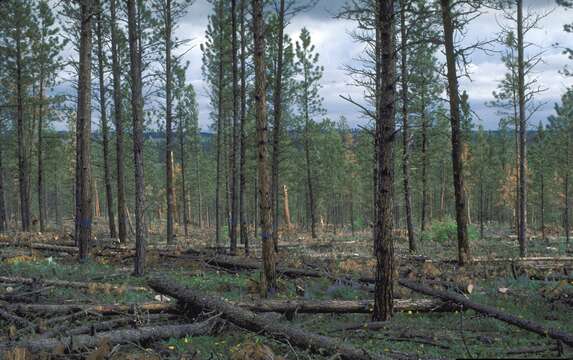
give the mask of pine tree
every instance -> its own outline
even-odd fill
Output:
[[[324,69],[322,66],[318,65],[319,58],[319,54],[315,52],[315,47],[312,45],[309,31],[305,28],[302,28],[299,39],[296,43],[296,57],[295,68],[298,73],[302,74],[298,86],[300,90],[299,95],[297,100],[301,117],[303,121],[303,140],[305,156],[306,177],[309,205],[312,237],[317,239],[317,232],[316,225],[317,221],[316,206],[317,201],[315,189],[316,185],[316,180],[313,174],[314,170],[311,155],[312,140],[310,135],[314,117],[323,115],[325,111],[322,105],[322,99],[319,93],[320,83]]]

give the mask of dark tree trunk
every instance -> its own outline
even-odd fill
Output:
[[[304,144],[305,157],[306,165],[306,173],[307,187],[309,203],[309,209],[311,224],[311,234],[313,239],[317,239],[316,222],[316,216],[315,203],[312,173],[310,154],[310,134],[309,130],[310,124],[310,120],[307,113],[305,117]]]
[[[400,0],[400,15],[401,51],[400,49],[401,57],[402,109],[402,118],[403,124],[402,128],[403,142],[403,158],[402,164],[404,192],[405,209],[407,232],[409,243],[409,249],[412,253],[416,251],[416,244],[412,216],[412,205],[410,181],[410,162],[409,145],[410,141],[409,136],[409,125],[408,121],[409,114],[408,103],[409,99],[408,90],[408,85],[407,53],[408,49],[407,38],[405,0]]]
[[[270,180],[268,170],[268,151],[267,147],[268,137],[268,124],[266,108],[266,98],[265,47],[265,30],[263,12],[263,0],[252,0],[254,44],[255,83],[256,128],[258,156],[257,160],[259,184],[259,205],[261,213],[260,217],[263,258],[264,283],[266,290],[266,295],[272,295],[276,290],[276,271],[275,254],[272,239],[272,221],[270,187]]]
[[[540,204],[540,214],[542,239],[543,241],[547,241],[546,235],[545,222],[545,184],[544,175],[542,171],[540,181],[541,185],[540,194],[541,199]]]
[[[422,98],[421,121],[422,132],[421,147],[421,161],[422,192],[421,219],[421,231],[424,232],[427,219],[428,197],[428,179],[427,177],[428,159],[427,149],[428,145],[428,137],[427,130],[428,126],[427,122],[426,109],[424,94],[425,89],[422,89]]]
[[[79,153],[79,183],[80,187],[79,212],[79,222],[75,225],[80,227],[78,232],[79,238],[79,256],[80,262],[86,262],[88,255],[88,245],[91,239],[92,205],[91,168],[90,154],[91,132],[91,87],[92,33],[93,4],[92,0],[83,0],[81,3],[81,20],[80,41],[79,64],[78,97],[77,124],[77,131],[80,136],[80,141],[77,145],[76,151]]]
[[[116,138],[117,194],[118,226],[118,237],[120,242],[124,243],[127,239],[127,221],[125,197],[124,153],[122,106],[121,75],[117,29],[116,8],[116,0],[110,0],[111,16],[111,34],[112,64],[113,84],[114,106],[114,115],[116,134]]]
[[[279,209],[279,165],[280,145],[282,109],[282,84],[283,60],[283,48],[285,5],[285,0],[280,0],[278,19],[277,48],[277,53],[275,75],[275,82],[273,98],[274,114],[273,134],[272,169],[272,176],[271,183],[273,211],[273,234],[272,234],[275,251],[278,251],[278,225],[279,221],[278,217]]]
[[[134,274],[141,277],[144,273],[145,256],[144,217],[144,204],[145,198],[144,189],[144,172],[143,149],[144,144],[143,127],[143,102],[141,72],[141,51],[138,45],[137,18],[137,12],[135,0],[127,0],[128,16],[128,26],[131,70],[131,90],[132,94],[131,99],[134,144],[133,149],[134,155],[135,177],[135,209],[136,227],[135,231],[136,241],[136,252],[134,268]]]
[[[246,136],[245,132],[246,114],[246,41],[245,14],[246,0],[241,0],[240,18],[241,46],[241,54],[240,58],[241,64],[241,68],[240,72],[241,82],[240,97],[241,95],[240,122],[240,161],[239,198],[240,228],[240,233],[241,243],[244,244],[245,250],[245,254],[249,255],[248,239],[248,235],[245,210],[246,206],[245,191],[246,193],[246,171],[245,167],[246,159]]]
[[[4,179],[3,156],[3,127],[0,123],[0,233],[7,231],[7,219],[5,199]]]
[[[39,96],[38,115],[38,132],[37,155],[37,185],[38,205],[39,223],[41,232],[45,232],[46,226],[46,215],[45,192],[44,186],[43,147],[43,131],[44,123],[43,125],[44,85],[44,75],[41,69],[38,98]]]
[[[25,136],[24,111],[23,105],[24,89],[22,69],[22,49],[21,28],[22,24],[18,23],[15,24],[17,36],[16,43],[16,99],[17,103],[16,110],[17,136],[18,177],[19,185],[21,227],[22,231],[26,232],[30,231],[31,219],[30,209],[29,178],[29,169],[27,155],[27,146]]]
[[[180,157],[181,167],[181,187],[182,201],[183,219],[184,231],[185,239],[187,239],[189,234],[188,232],[189,214],[187,195],[186,176],[186,171],[185,173],[186,165],[186,157],[184,145],[183,119],[180,117],[178,126],[179,134]]]
[[[220,23],[219,34],[219,44],[218,85],[217,83],[218,91],[217,95],[218,97],[217,128],[217,149],[216,160],[217,164],[216,185],[215,212],[215,240],[218,251],[221,251],[222,247],[221,238],[221,218],[220,214],[221,196],[221,169],[223,138],[223,85],[224,87],[223,78],[223,54],[224,50],[222,45],[223,41],[223,4],[220,0],[218,7],[218,15],[221,20]]]
[[[480,201],[479,205],[480,209],[480,213],[479,217],[480,221],[480,238],[483,239],[484,237],[484,193],[483,178],[480,174],[479,180],[480,184]]]
[[[107,116],[106,95],[106,89],[104,79],[104,54],[103,49],[102,20],[101,13],[98,11],[97,20],[97,40],[99,84],[100,117],[102,134],[103,148],[104,179],[106,192],[106,202],[107,208],[109,229],[111,238],[117,238],[117,234],[115,224],[115,218],[113,208],[113,200],[112,179],[110,170],[109,149],[109,136]]]
[[[379,65],[376,70],[377,78],[381,81],[380,90],[377,94],[378,104],[376,136],[378,148],[377,153],[377,179],[375,228],[374,232],[375,254],[377,262],[375,277],[375,302],[373,312],[373,321],[385,321],[391,319],[393,308],[394,264],[394,245],[392,231],[393,225],[392,208],[393,164],[393,140],[395,128],[395,95],[396,90],[395,73],[396,59],[395,54],[394,9],[394,0],[378,0],[376,11],[376,23],[379,33],[379,41],[376,47],[375,55],[380,57]]]
[[[566,239],[566,243],[568,246],[570,239],[570,232],[569,211],[569,189],[568,185],[569,181],[569,177],[568,173],[565,177],[564,186],[564,230]]]
[[[453,179],[454,187],[458,245],[458,260],[460,265],[464,265],[470,261],[470,250],[467,229],[467,222],[466,203],[464,190],[463,167],[462,150],[463,152],[463,140],[460,127],[460,119],[459,98],[458,79],[456,66],[456,52],[454,46],[454,33],[455,29],[450,10],[451,0],[440,0],[444,33],[444,37],[447,66],[448,90],[449,96],[451,129]]]
[[[165,24],[164,34],[165,50],[165,96],[166,106],[165,110],[166,124],[166,152],[165,156],[166,176],[166,190],[167,212],[167,243],[171,244],[175,242],[174,216],[175,210],[175,206],[173,176],[173,168],[171,160],[173,159],[173,149],[172,110],[172,60],[171,56],[172,44],[171,34],[172,30],[171,21],[171,0],[165,0],[164,20]]]
[[[527,202],[527,195],[526,186],[527,182],[526,165],[526,131],[527,123],[526,115],[525,82],[524,44],[523,15],[523,0],[516,0],[517,8],[517,25],[518,69],[518,89],[519,111],[519,203],[519,221],[518,238],[520,250],[520,256],[527,256],[527,240],[526,236],[527,220],[527,210],[526,206]]]
[[[237,29],[237,13],[236,4],[237,0],[231,0],[232,40],[232,61],[233,103],[232,147],[230,159],[231,163],[231,207],[230,232],[230,251],[231,255],[236,255],[237,249],[237,225],[239,217],[238,178],[238,170],[237,163],[239,148],[239,103],[238,54]]]

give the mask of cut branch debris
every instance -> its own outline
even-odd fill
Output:
[[[149,285],[160,293],[176,298],[180,301],[195,308],[220,312],[223,318],[242,328],[282,341],[287,340],[290,344],[315,353],[338,355],[343,359],[362,360],[381,359],[382,357],[343,343],[339,340],[332,338],[307,332],[296,327],[285,325],[270,321],[252,312],[233,305],[225,301],[189,288],[183,287],[163,278],[150,279]]]
[[[399,280],[400,285],[420,293],[442,299],[445,301],[451,301],[484,314],[526,330],[533,332],[545,337],[546,336],[563,342],[568,345],[573,345],[573,335],[556,329],[546,327],[542,325],[529,320],[522,319],[512,315],[502,312],[496,308],[489,306],[476,303],[461,295],[449,292],[434,289],[416,282],[404,280]]]

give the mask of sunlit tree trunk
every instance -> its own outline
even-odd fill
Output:
[[[263,11],[263,0],[252,0],[254,45],[255,81],[255,92],[257,147],[258,153],[257,159],[259,184],[259,205],[261,213],[260,217],[263,258],[264,283],[266,290],[266,295],[272,295],[276,290],[276,273],[275,254],[272,239],[272,221],[270,187],[270,179],[268,171],[268,151],[267,147],[268,135],[268,124],[266,108],[266,96],[265,35]]]

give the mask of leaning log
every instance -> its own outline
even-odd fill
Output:
[[[165,303],[144,303],[142,304],[111,304],[101,305],[79,304],[11,304],[4,306],[11,311],[20,314],[37,313],[54,315],[55,314],[63,314],[73,312],[78,312],[82,311],[90,313],[95,313],[103,315],[122,314],[131,314],[141,312],[153,313],[170,312],[176,312],[178,308],[174,305]]]
[[[107,283],[89,282],[82,282],[59,280],[41,279],[17,277],[0,276],[0,282],[5,283],[18,283],[31,285],[34,284],[38,285],[55,286],[72,288],[85,289],[93,291],[149,291],[148,287],[120,285]]]
[[[290,344],[315,353],[338,355],[343,359],[363,360],[370,359],[378,359],[382,357],[343,343],[340,340],[308,332],[299,328],[270,321],[252,312],[233,305],[221,299],[205,294],[194,289],[184,287],[163,278],[156,278],[149,281],[150,287],[160,293],[176,298],[192,308],[219,312],[222,318],[240,327],[275,339],[279,341],[286,341]]]
[[[333,313],[337,314],[356,313],[369,313],[373,312],[374,300],[368,300],[351,301],[345,300],[260,300],[255,302],[241,303],[236,303],[241,307],[254,312],[300,313]],[[449,303],[430,299],[394,299],[394,310],[400,312],[405,312],[409,311],[416,312],[427,312],[452,310],[453,308]]]
[[[42,352],[50,352],[58,348],[66,349],[66,352],[74,352],[89,347],[95,347],[106,341],[110,345],[130,343],[135,343],[160,340],[172,338],[180,338],[186,336],[194,336],[205,335],[209,333],[213,326],[213,321],[206,321],[201,323],[178,325],[150,326],[137,329],[132,329],[116,330],[97,334],[93,336],[89,335],[84,335],[72,336],[61,338],[37,338],[18,342],[14,344],[6,343],[0,344],[0,350],[4,351],[16,348],[24,348],[34,354]]]
[[[573,345],[573,335],[553,328],[548,328],[542,325],[529,320],[519,318],[510,314],[505,313],[493,307],[476,303],[461,295],[445,291],[437,290],[416,282],[404,280],[399,280],[400,285],[417,292],[444,300],[454,302],[468,308],[518,327],[538,334],[545,337],[549,337],[571,346]]]
[[[27,327],[35,325],[31,322],[14,314],[7,310],[6,309],[0,308],[0,318],[1,318],[8,322],[21,327]]]

